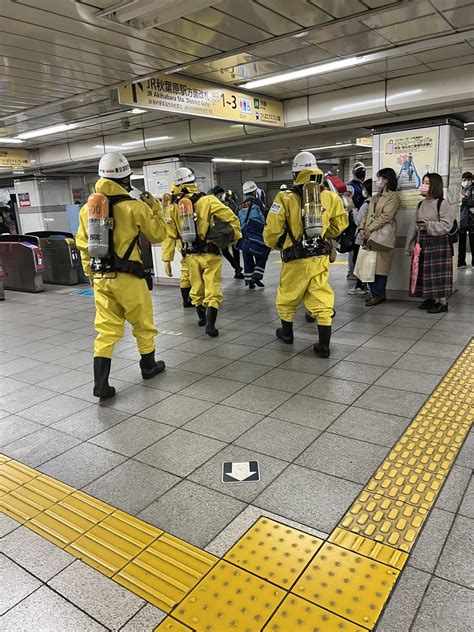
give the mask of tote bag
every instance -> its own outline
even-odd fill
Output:
[[[374,230],[371,234],[366,244],[374,251],[387,251],[391,250],[395,247],[396,239],[396,222],[388,222],[378,229]]]
[[[372,250],[367,250],[362,247],[359,251],[354,270],[355,276],[362,282],[373,282],[375,278],[375,274],[377,257],[377,252]]]

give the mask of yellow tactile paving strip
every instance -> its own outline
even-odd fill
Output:
[[[245,632],[296,632],[361,632],[373,629],[404,566],[473,422],[474,386],[474,344],[472,340],[438,386],[325,543],[299,530],[266,518],[260,518],[228,552],[222,560],[150,525],[5,456],[0,454],[0,510],[170,614],[157,628],[160,632],[227,632],[234,629]]]

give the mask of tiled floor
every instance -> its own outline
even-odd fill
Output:
[[[157,339],[157,355],[167,361],[167,372],[143,384],[137,364],[138,358],[130,331],[116,349],[111,382],[119,389],[117,398],[99,406],[91,394],[91,359],[93,304],[91,298],[71,296],[71,289],[52,288],[40,295],[7,292],[7,301],[0,306],[0,451],[220,556],[263,513],[323,537],[332,530],[474,332],[474,273],[463,270],[447,315],[428,315],[409,302],[389,302],[367,310],[362,298],[348,296],[344,265],[332,266],[332,282],[337,298],[331,359],[321,361],[311,351],[316,333],[299,312],[293,348],[275,340],[276,316],[273,305],[279,266],[274,255],[268,265],[265,291],[249,292],[227,274],[224,283],[226,300],[219,318],[220,338],[210,340],[196,325],[193,310],[182,310],[177,289],[161,288],[153,293],[156,317],[162,332]],[[157,609],[4,516],[0,520],[2,574],[10,579],[0,605],[3,629],[75,630],[152,630],[163,616]],[[461,632],[473,628],[472,536],[474,524],[472,468],[474,461],[472,441],[465,444],[377,628],[384,632]],[[223,461],[259,460],[262,481],[255,483],[221,483]]]

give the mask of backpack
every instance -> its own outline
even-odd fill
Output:
[[[458,242],[459,236],[459,227],[458,223],[456,219],[454,219],[452,226],[447,235],[449,244],[452,245]],[[437,201],[437,206],[438,220],[440,220],[440,209],[444,198],[439,198]],[[417,210],[421,207],[422,201],[420,201],[417,206]]]

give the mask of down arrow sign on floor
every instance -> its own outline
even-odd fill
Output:
[[[223,467],[222,478],[223,482],[247,482],[258,481],[260,480],[259,467],[258,461],[247,461],[245,462],[227,462],[223,463]]]

